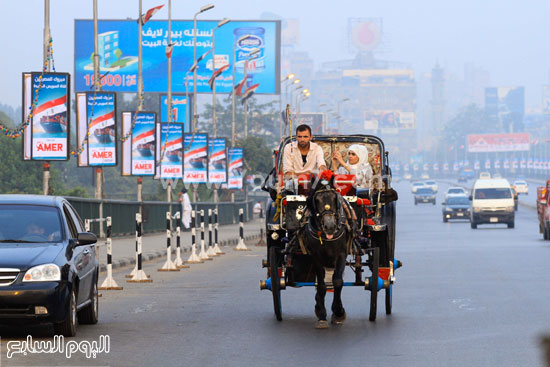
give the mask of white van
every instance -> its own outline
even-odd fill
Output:
[[[514,193],[509,182],[505,179],[480,179],[475,182],[470,198],[471,202],[471,228],[476,229],[478,224],[497,223],[506,223],[509,228],[514,228]]]

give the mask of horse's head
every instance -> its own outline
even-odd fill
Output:
[[[339,209],[338,204],[338,193],[333,189],[323,189],[315,192],[313,196],[314,214],[317,218],[318,223],[321,231],[325,234],[327,239],[332,239],[339,228],[338,213]]]

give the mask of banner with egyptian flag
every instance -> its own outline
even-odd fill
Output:
[[[183,179],[184,183],[206,183],[208,179],[208,134],[204,133],[195,134],[191,133],[186,133],[184,136],[184,158],[183,169],[184,167]]]
[[[243,148],[228,148],[229,166],[228,189],[243,189],[243,170],[244,166],[243,155]]]
[[[170,43],[172,44],[167,45],[165,49],[166,56],[169,60],[171,58],[173,50],[173,45],[174,47],[175,43]]]
[[[246,78],[244,78],[236,85],[235,86],[235,95],[240,97],[241,95],[242,97],[242,91],[244,86],[246,82]]]
[[[162,178],[174,178],[178,179],[183,178],[183,124],[171,123],[159,123],[156,128],[160,143],[156,146],[157,163],[157,167],[155,175],[155,179]]]
[[[114,92],[86,92],[86,124],[88,135],[88,144],[87,148],[88,158],[87,162],[89,166],[113,166],[117,164],[116,143],[117,139],[116,128],[116,96]]]
[[[241,101],[241,104],[244,104],[255,92],[258,88],[259,87],[259,83],[255,84],[246,89],[244,93],[243,94]]]
[[[227,183],[227,167],[226,140],[225,138],[214,138],[209,140],[209,166],[208,170],[209,176],[208,181],[211,183]]]
[[[69,119],[70,103],[69,93],[70,87],[70,75],[65,73],[43,73],[35,72],[30,75],[29,83],[24,83],[25,121],[30,111],[32,115],[30,127],[24,130],[25,137],[24,142],[30,144],[30,149],[24,147],[26,155],[31,155],[31,160],[68,160],[68,140],[70,123]],[[36,105],[30,109],[36,99]]]
[[[149,176],[153,176],[155,173],[155,156],[156,151],[155,147],[156,143],[156,113],[140,111],[132,116],[135,122],[131,133],[132,145],[131,163],[132,167],[132,175]]]
[[[150,9],[144,14],[140,16],[141,24],[144,25],[152,18],[152,16],[155,14],[165,5],[163,4],[164,5],[157,6]]]
[[[212,76],[209,80],[208,84],[209,84],[211,90],[215,89],[214,88],[214,83],[216,78],[218,77],[225,71],[229,68],[229,64],[227,64],[221,67],[217,70],[213,72]]]

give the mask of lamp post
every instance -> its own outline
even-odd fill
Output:
[[[197,58],[196,55],[196,47],[197,29],[196,25],[197,17],[200,14],[213,8],[214,8],[214,4],[210,4],[200,7],[199,12],[195,13],[194,17],[193,28],[193,59],[195,63]],[[196,121],[196,106],[197,84],[197,77],[196,66],[193,71],[193,112],[191,128],[192,131],[195,131]]]
[[[340,115],[340,104],[344,102],[350,101],[350,99],[349,98],[345,98],[337,102],[337,114]],[[342,133],[341,132],[341,119],[339,116],[338,123],[338,134]]]
[[[255,49],[251,50],[249,54],[245,63],[243,80],[245,81],[245,91],[246,89],[247,72],[248,66],[248,62],[251,60],[255,59],[261,50],[258,48],[253,48]],[[248,97],[245,101],[244,106],[244,137],[247,138],[248,134],[247,112],[248,108]]]
[[[292,97],[292,93],[289,100],[288,94],[289,88],[290,86],[295,85],[301,82],[301,80],[300,79],[296,79],[291,83],[288,84],[286,88],[285,94],[286,104],[290,104]]]
[[[281,90],[283,86],[283,84],[287,81],[292,80],[295,76],[295,74],[291,73],[281,80]],[[283,112],[282,105],[282,92],[280,92],[279,99],[279,111]],[[280,138],[282,141],[283,135],[283,125],[284,121],[281,121],[280,128]]]
[[[304,85],[300,85],[298,86],[294,89],[290,91],[290,97],[289,101],[292,102],[293,98],[293,92],[295,92],[305,87],[302,86]],[[295,84],[294,82],[293,84]]]
[[[232,78],[233,82],[232,95],[232,126],[231,141],[231,145],[232,149],[234,147],[235,133],[235,66],[236,62],[235,49],[235,45],[248,38],[252,35],[248,34],[239,38],[233,45],[232,56],[233,60],[232,65]]]

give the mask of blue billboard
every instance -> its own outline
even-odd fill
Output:
[[[183,172],[182,158],[183,154],[183,125],[179,124],[167,124],[163,123],[157,125],[157,135],[160,136],[160,143],[157,149],[157,155],[159,162],[157,173],[157,176],[161,178],[183,178]]]
[[[109,92],[87,92],[86,97],[87,123],[89,136],[88,143],[88,164],[91,166],[115,166],[117,162],[116,145],[117,136],[116,135],[116,97],[115,93]]]
[[[244,167],[243,162],[243,148],[228,148],[229,162],[229,168],[228,189],[243,189],[243,171]]]
[[[197,134],[184,134],[184,177],[183,179],[184,183],[206,183],[208,179],[208,135],[203,133]]]
[[[209,177],[208,181],[211,183],[227,183],[227,165],[226,142],[226,138],[213,138],[209,140]]]
[[[155,171],[155,150],[156,138],[155,133],[156,113],[152,112],[138,112],[136,117],[134,115],[135,123],[132,130],[132,152],[131,156],[132,168],[132,175],[154,176]]]
[[[244,64],[251,50],[258,48],[259,52],[254,59],[249,62],[247,73],[247,87],[259,83],[256,93],[263,94],[278,94],[280,89],[280,21],[233,21],[216,30],[215,59],[216,69],[229,64],[229,68],[216,79],[216,93],[231,93],[232,87],[233,48],[235,45],[235,85],[244,78]],[[103,90],[122,92],[137,92],[138,56],[138,25],[136,20],[101,20],[98,22],[100,67]],[[142,27],[143,79],[145,92],[167,92],[167,59],[165,51],[168,44],[168,21],[149,21]],[[189,92],[193,90],[193,80],[192,73],[186,74],[193,64],[193,21],[189,20],[172,21],[171,40],[174,46],[172,56],[172,92],[185,94],[187,77]],[[75,20],[75,91],[87,91],[93,84],[93,55],[94,49],[93,20]],[[212,31],[217,25],[218,21],[197,21],[196,54],[198,58],[212,48]],[[199,63],[197,71],[197,93],[211,93],[208,82],[213,72],[213,62],[211,53]]]

